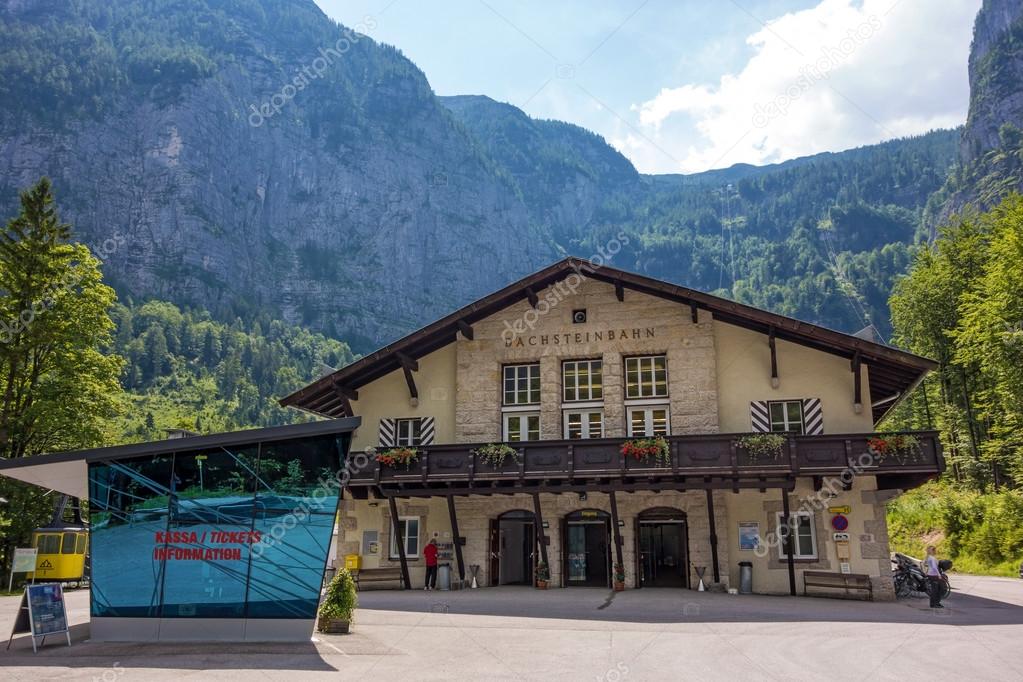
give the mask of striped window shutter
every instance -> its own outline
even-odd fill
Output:
[[[379,420],[379,445],[385,447],[394,447],[396,431],[395,419],[391,418],[385,418]]]
[[[422,445],[428,445],[433,444],[435,433],[435,417],[424,417],[421,421],[420,441]]]
[[[754,432],[765,433],[770,432],[771,428],[767,401],[752,401],[750,404],[752,429]]]
[[[823,435],[823,420],[821,402],[820,398],[808,398],[803,400],[803,412],[804,430],[806,435]]]

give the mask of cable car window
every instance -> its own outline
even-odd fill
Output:
[[[61,546],[61,554],[73,554],[75,551],[76,533],[64,533]]]
[[[60,536],[53,534],[43,534],[38,536],[38,554],[55,554],[59,553],[60,547]]]
[[[85,533],[77,534],[77,541],[75,553],[78,554],[85,554],[86,550],[86,546],[87,536]]]

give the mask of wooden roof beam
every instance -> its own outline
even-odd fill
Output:
[[[470,340],[474,340],[474,334],[472,326],[463,319],[459,319],[457,322],[458,329],[466,339]]]

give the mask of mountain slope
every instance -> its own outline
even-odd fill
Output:
[[[905,266],[925,197],[940,186],[956,154],[952,131],[758,168],[746,166],[687,176],[644,176],[600,137],[568,123],[532,120],[519,109],[482,97],[437,98],[423,74],[398,51],[332,22],[309,0],[0,0],[0,207],[10,212],[18,190],[44,173],[53,177],[60,206],[86,241],[105,250],[105,271],[121,294],[207,309],[221,321],[266,314],[343,339],[362,353],[568,253],[590,258],[623,229],[630,237],[628,248],[613,257],[614,264],[850,331],[871,323],[887,329],[886,299],[890,282]]]
[[[0,11],[4,33],[0,53],[4,92],[0,142],[0,196],[9,211],[18,190],[44,173],[52,176],[62,206],[85,240],[98,243],[118,230],[124,244],[109,255],[107,270],[120,290],[204,306],[226,316],[240,304],[274,310],[280,316],[371,346],[449,308],[450,292],[494,289],[557,256],[549,239],[531,224],[527,211],[434,96],[423,74],[397,52],[332,23],[310,0],[118,0],[101,4],[79,0],[8,0]]]

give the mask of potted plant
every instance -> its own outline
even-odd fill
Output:
[[[403,465],[405,469],[410,469],[413,464],[418,461],[419,455],[417,448],[403,447],[397,447],[380,451],[376,456],[377,461],[386,466],[395,467]]]
[[[547,590],[550,574],[549,568],[545,562],[540,561],[537,565],[535,572],[535,582],[537,589]]]
[[[620,563],[616,563],[614,567],[613,576],[613,588],[615,592],[620,592],[625,590],[625,571],[624,566]]]
[[[623,457],[631,457],[639,462],[648,463],[652,458],[656,466],[670,466],[671,460],[669,444],[666,438],[659,436],[658,437],[634,439],[628,440],[623,443],[620,450]]]
[[[502,443],[491,443],[479,447],[473,450],[479,462],[483,463],[495,470],[500,470],[508,458],[512,458],[517,465],[519,461],[518,451],[506,444]]]
[[[737,445],[746,451],[752,463],[764,461],[776,462],[781,458],[786,440],[784,435],[776,433],[762,433],[744,436],[737,441]]]
[[[919,441],[915,436],[907,434],[885,434],[868,439],[868,449],[877,459],[881,463],[892,457],[896,458],[900,463],[904,463],[908,460],[916,458],[920,453],[920,446]]]
[[[325,595],[318,612],[317,630],[322,633],[329,634],[347,634],[350,630],[350,626],[358,601],[354,581],[348,570],[343,567],[338,569],[337,573],[328,585]]]

